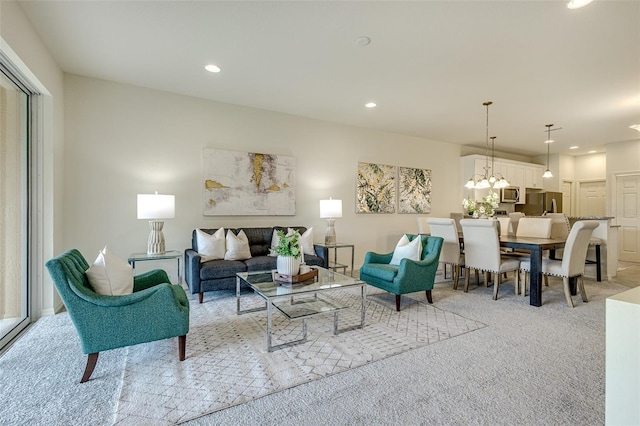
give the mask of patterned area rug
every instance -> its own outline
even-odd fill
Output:
[[[266,349],[266,310],[237,316],[235,296],[228,292],[214,295],[211,301],[209,292],[203,304],[191,299],[191,323],[187,341],[186,361],[178,362],[176,338],[129,347],[116,416],[116,424],[177,424],[276,392],[367,364],[394,355],[480,329],[486,325],[427,304],[424,292],[403,296],[401,311],[395,312],[394,296],[368,287],[365,328],[333,335],[333,315],[321,315],[307,319],[308,336],[306,342],[269,353]],[[333,291],[330,297],[349,307],[339,313],[340,328],[359,324],[361,299],[358,288]],[[273,313],[274,346],[302,337],[302,320],[290,321],[282,315]],[[263,306],[260,297],[247,292],[242,298],[242,309]]]

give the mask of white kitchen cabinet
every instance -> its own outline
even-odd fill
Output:
[[[493,170],[490,169],[488,175],[494,174],[497,178],[499,174],[505,177],[511,186],[520,187],[520,200],[517,204],[525,204],[526,188],[542,188],[542,175],[544,172],[544,166],[535,164],[503,159],[495,159],[493,163]],[[469,155],[461,158],[462,164],[462,180],[465,184],[471,176],[476,181],[485,174],[485,169],[486,161],[485,156],[479,155]],[[464,195],[466,197],[470,195],[478,201],[488,194],[488,190],[470,190],[465,188]],[[488,161],[489,168],[491,166],[491,157]]]

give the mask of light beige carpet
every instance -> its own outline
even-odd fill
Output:
[[[308,319],[308,342],[268,353],[266,349],[266,311],[237,316],[235,294],[222,293],[202,304],[191,301],[191,325],[187,340],[186,361],[178,362],[176,338],[128,348],[122,386],[116,412],[116,424],[176,424],[318,379],[339,373],[416,348],[425,346],[482,328],[484,324],[444,310],[421,301],[404,296],[401,313],[394,310],[394,296],[369,287],[365,327],[333,336],[333,315],[324,315]],[[331,295],[350,307],[340,312],[340,327],[359,324],[360,298],[357,289],[336,291]],[[281,315],[274,314],[275,344],[299,338],[302,330],[301,321],[290,321]],[[243,298],[243,308],[261,305],[261,299],[248,292]]]

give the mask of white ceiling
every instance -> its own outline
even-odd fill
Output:
[[[465,145],[485,147],[486,101],[494,101],[489,112],[490,136],[497,136],[495,150],[530,156],[546,155],[546,123],[552,123],[564,129],[552,133],[551,153],[583,154],[592,149],[603,150],[606,143],[639,139],[640,134],[628,126],[640,123],[640,1],[597,1],[582,9],[568,10],[563,0],[509,1],[353,1],[256,1],[23,1],[19,3],[64,72],[285,113]],[[207,73],[203,66],[212,62],[223,68],[220,74]],[[361,48],[355,41],[366,35],[372,42]],[[371,110],[363,106],[371,100],[379,105]],[[570,145],[580,145],[580,150],[568,151]]]

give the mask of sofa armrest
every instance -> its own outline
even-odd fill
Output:
[[[325,269],[328,268],[329,264],[328,256],[329,256],[328,252],[329,250],[328,248],[323,246],[319,246],[314,244],[314,248],[315,254],[323,260],[323,265],[322,265]]]
[[[201,261],[201,257],[195,250],[191,249],[185,249],[185,255],[184,264],[185,280],[187,283],[192,294],[201,293],[200,273]]]

